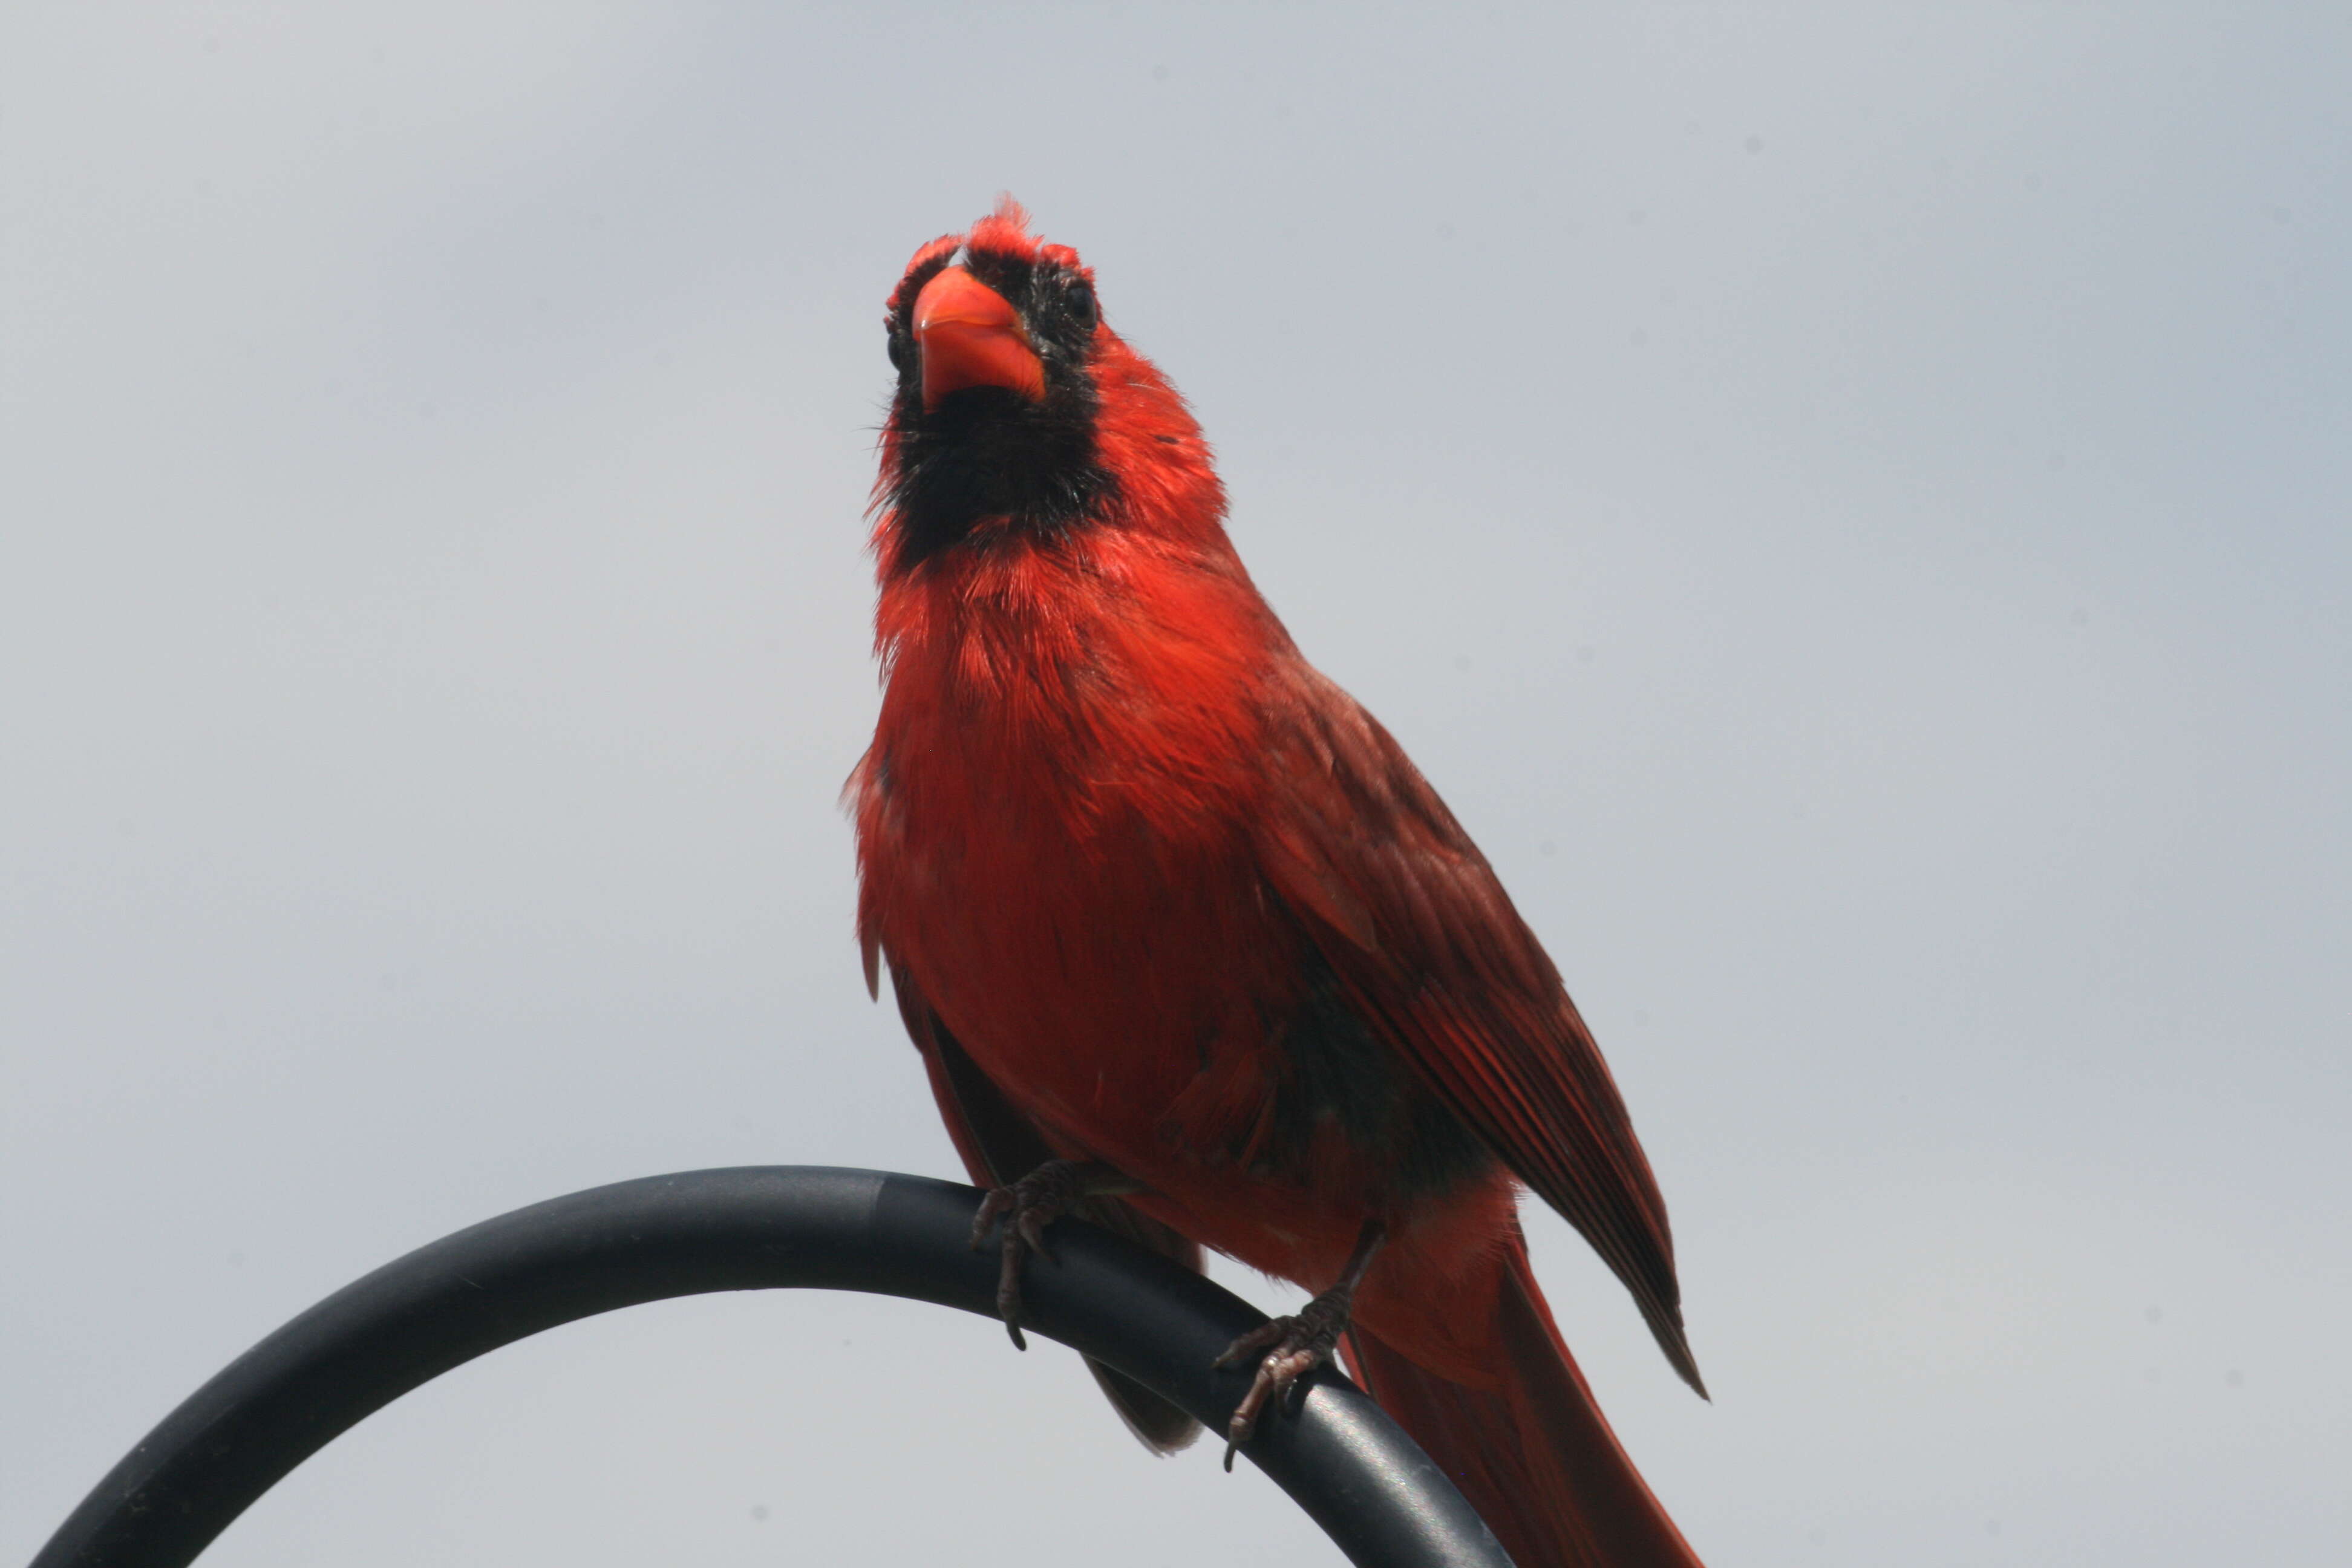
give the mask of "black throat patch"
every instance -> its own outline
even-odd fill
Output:
[[[1046,398],[1034,403],[1008,389],[979,385],[950,394],[936,409],[901,408],[896,466],[886,496],[901,534],[899,563],[909,567],[966,541],[982,520],[1003,518],[1013,531],[1035,537],[1056,538],[1108,513],[1117,483],[1097,459],[1094,430],[1095,395],[1090,384],[1055,387],[1050,375]]]

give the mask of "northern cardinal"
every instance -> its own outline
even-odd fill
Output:
[[[898,375],[876,484],[877,647],[887,685],[874,742],[850,781],[861,879],[857,922],[869,990],[883,961],[959,1154],[989,1196],[975,1237],[1002,1215],[1005,1319],[1019,1342],[1017,1269],[1053,1217],[1074,1211],[1198,1268],[1204,1246],[1320,1294],[1228,1352],[1257,1373],[1228,1438],[1244,1442],[1293,1383],[1345,1344],[1349,1369],[1460,1484],[1521,1567],[1697,1563],[1616,1441],[1558,1332],[1532,1273],[1516,1208],[1523,1183],[1574,1225],[1624,1282],[1674,1369],[1704,1394],[1682,1324],[1666,1211],[1616,1087],[1557,973],[1478,850],[1391,735],[1301,655],[1244,569],[1223,527],[1226,500],[1198,426],[1171,384],[1104,321],[1090,269],[1066,247],[1040,242],[1009,197],[988,218],[919,249],[887,300],[887,351]],[[1095,1373],[1134,1433],[1161,1452],[1190,1440],[1192,1422],[1149,1391],[1100,1366]]]

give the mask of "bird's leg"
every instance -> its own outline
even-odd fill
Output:
[[[971,1232],[971,1247],[978,1251],[999,1215],[1004,1218],[1001,1244],[1002,1265],[996,1303],[1015,1348],[1026,1351],[1021,1325],[1020,1269],[1024,1256],[1033,1250],[1053,1260],[1053,1255],[1043,1236],[1045,1227],[1086,1198],[1141,1191],[1141,1185],[1103,1163],[1051,1159],[1012,1184],[991,1189],[978,1211]]]
[[[1367,1219],[1339,1281],[1307,1303],[1297,1315],[1276,1317],[1236,1340],[1213,1363],[1220,1367],[1234,1366],[1263,1352],[1253,1384],[1230,1418],[1224,1468],[1230,1472],[1236,1449],[1250,1439],[1265,1406],[1294,1393],[1303,1397],[1302,1378],[1333,1358],[1339,1336],[1349,1325],[1354,1293],[1386,1236],[1379,1219]]]

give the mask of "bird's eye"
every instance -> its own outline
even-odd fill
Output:
[[[911,344],[903,334],[896,331],[887,333],[886,342],[888,357],[895,369],[903,372],[907,369]]]
[[[1098,315],[1097,300],[1092,285],[1083,279],[1072,278],[1065,285],[1064,304],[1075,323],[1084,331],[1091,332],[1097,325]]]

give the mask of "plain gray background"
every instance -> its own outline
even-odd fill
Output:
[[[910,250],[1013,192],[1097,267],[1109,318],[1187,391],[1223,456],[1241,550],[1308,652],[1394,728],[1490,853],[1598,1028],[1666,1188],[1711,1408],[1679,1387],[1607,1275],[1557,1219],[1530,1216],[1546,1282],[1608,1412],[1713,1564],[2336,1563],[2352,1530],[2346,962],[2352,929],[2352,22],[2339,7],[1023,9],[415,4],[362,7],[10,5],[0,30],[0,1559],[21,1560],[152,1422],[255,1338],[377,1262],[482,1216],[601,1181],[715,1163],[818,1162],[952,1172],[913,1053],[858,983],[841,787],[875,710],[862,513],[887,372],[879,307]],[[881,1300],[773,1294],[651,1308],[559,1331],[464,1369],[354,1430],[233,1528],[210,1563],[1318,1563],[1337,1558],[1262,1478],[1144,1456],[1058,1347],[1016,1357],[993,1324]]]

